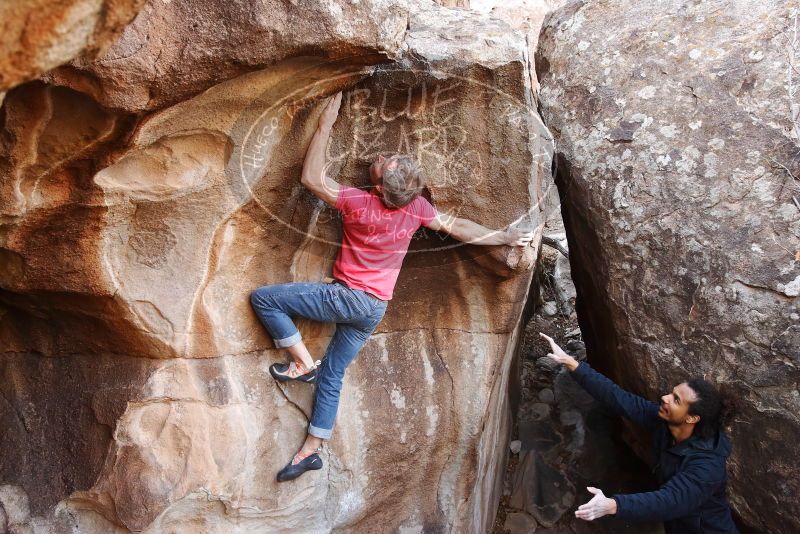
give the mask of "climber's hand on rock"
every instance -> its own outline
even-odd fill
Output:
[[[322,113],[319,120],[319,126],[324,129],[330,130],[337,119],[342,99],[342,93],[339,92],[331,98]]]
[[[521,227],[509,227],[505,233],[505,244],[511,246],[527,246],[533,240],[534,232],[527,228]]]
[[[608,515],[616,514],[617,510],[617,504],[615,500],[604,496],[602,490],[588,486],[586,490],[595,495],[590,501],[580,506],[574,514],[577,518],[589,521]]]
[[[570,371],[574,371],[578,366],[578,361],[574,358],[565,352],[556,344],[552,338],[545,334],[540,332],[540,336],[549,342],[551,351],[547,356],[557,362],[567,367]]]

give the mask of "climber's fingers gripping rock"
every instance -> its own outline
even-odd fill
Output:
[[[320,126],[326,129],[330,129],[333,125],[338,117],[338,113],[341,105],[342,98],[342,94],[340,91],[330,99],[323,111],[319,121]]]

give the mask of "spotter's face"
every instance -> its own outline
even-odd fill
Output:
[[[671,424],[679,425],[687,422],[689,416],[689,406],[698,399],[693,389],[685,383],[681,383],[674,387],[671,392],[661,397],[661,402],[658,414],[660,418]]]

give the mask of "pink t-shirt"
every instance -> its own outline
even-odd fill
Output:
[[[336,262],[333,268],[333,276],[345,283],[348,287],[365,291],[385,300],[391,299],[403,260],[415,231],[422,225],[427,226],[434,218],[437,212],[425,198],[419,196],[402,208],[388,209],[377,194],[342,185],[337,198],[336,207],[343,215],[343,232],[342,245]]]

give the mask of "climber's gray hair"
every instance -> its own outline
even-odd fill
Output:
[[[399,155],[392,158],[396,165],[392,170],[385,170],[382,179],[382,199],[385,205],[390,208],[399,208],[407,205],[417,197],[425,187],[425,181],[419,163],[412,155]]]

